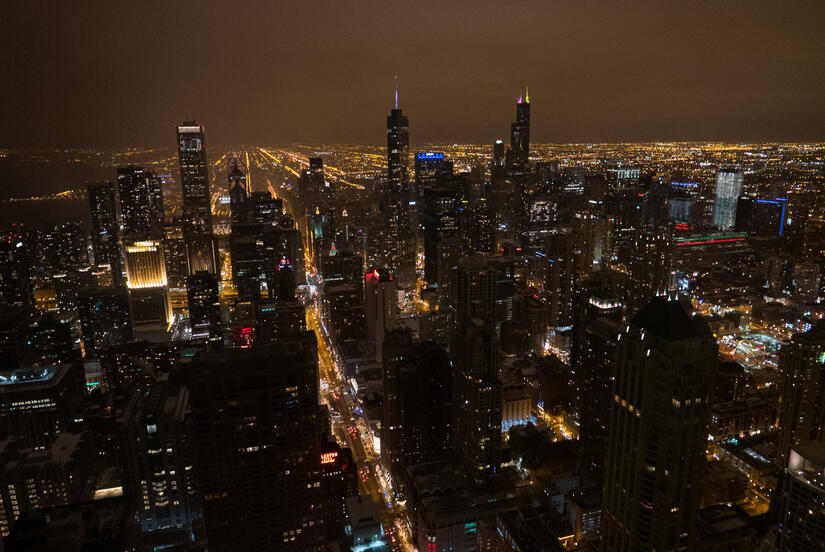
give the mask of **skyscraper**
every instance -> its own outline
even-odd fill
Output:
[[[318,404],[318,381],[316,337],[309,332],[295,342],[201,354],[194,359],[191,379],[192,433],[196,473],[202,493],[205,526],[210,550],[220,551],[249,550],[315,550],[323,543],[324,527],[321,444],[323,431]]]
[[[454,373],[454,394],[455,421],[454,444],[459,463],[465,474],[478,484],[486,483],[499,467],[501,447],[501,386],[498,374],[498,342],[493,324],[482,317],[476,316],[459,323],[457,357]]]
[[[119,240],[119,229],[116,198],[116,189],[111,181],[105,181],[87,185],[87,192],[91,214],[92,248],[96,265],[109,265],[113,281],[117,285],[123,284],[121,258]]]
[[[655,296],[667,293],[671,285],[671,275],[673,254],[672,247],[672,226],[663,227],[658,225],[650,226],[642,224],[635,231],[634,241],[630,250],[628,287],[627,292],[627,304],[629,312],[634,312],[642,307]]]
[[[781,552],[795,552],[821,550],[825,531],[825,455],[825,446],[822,442],[806,441],[795,445],[790,450],[785,476],[784,494],[780,502],[779,513],[779,536],[776,551]]]
[[[381,200],[381,210],[386,214],[386,218],[392,238],[389,244],[391,267],[396,274],[398,286],[405,289],[410,289],[415,286],[417,281],[415,272],[416,262],[415,238],[413,225],[414,218],[411,214],[411,201],[417,202],[412,196],[410,183],[409,130],[408,118],[404,116],[398,104],[398,90],[396,82],[394,107],[387,119],[387,147],[388,175],[386,192]]]
[[[722,230],[727,230],[733,228],[736,222],[736,216],[737,202],[743,191],[744,176],[741,170],[730,168],[720,170],[717,174],[715,196],[713,206],[713,225]]]
[[[216,263],[212,232],[210,184],[206,154],[204,128],[196,122],[185,122],[177,127],[177,142],[183,198],[183,232],[186,243],[190,274],[202,270],[215,273]]]
[[[374,342],[376,347],[376,362],[383,362],[383,345],[385,333],[393,328],[397,311],[397,290],[395,281],[387,268],[372,268],[365,274],[365,313],[367,332],[367,339]]]
[[[30,271],[31,269],[29,237],[20,225],[13,225],[12,228],[0,234],[0,299],[3,305],[27,311],[33,310],[35,305]]]
[[[382,406],[383,411],[381,433],[382,460],[386,466],[394,475],[400,473],[403,457],[402,439],[403,433],[402,423],[401,384],[401,377],[402,371],[406,371],[406,367],[413,348],[413,339],[411,330],[398,328],[387,333],[383,343],[382,382],[383,387]]]
[[[507,239],[517,239],[524,242],[528,216],[528,202],[526,201],[531,178],[531,173],[529,161],[530,133],[530,108],[529,91],[523,96],[519,96],[516,106],[516,121],[511,124],[511,140],[506,156],[507,179],[505,183],[505,203],[498,206],[505,211],[505,221],[507,225],[503,237]]]
[[[134,394],[123,416],[127,466],[128,488],[131,493],[139,497],[137,518],[144,533],[176,528],[191,530],[192,521],[201,518],[201,501],[192,468],[192,454],[187,427],[189,410],[189,392],[186,387],[170,384],[167,376],[162,376],[148,391]]]
[[[708,404],[717,358],[717,348],[713,336],[703,324],[691,318],[680,304],[658,296],[632,318],[625,331],[617,337],[618,344],[605,468],[603,535],[603,550],[609,552],[667,550],[691,550],[695,539],[697,515],[701,493],[707,436]]]
[[[88,360],[97,358],[104,349],[125,343],[133,338],[133,330],[129,305],[129,297],[125,288],[114,288],[89,289],[80,293],[78,304],[78,309],[82,330],[84,355]]]
[[[399,107],[398,100],[398,89],[396,80],[394,107],[387,119],[387,151],[388,173],[388,188],[392,222],[398,228],[402,228],[404,224],[408,224],[407,213],[409,194],[409,123],[407,118]]]
[[[124,238],[131,237],[144,238],[161,236],[163,232],[163,224],[164,218],[162,192],[160,182],[152,171],[137,166],[118,167],[117,173],[120,203],[120,213],[121,225]]]
[[[249,213],[247,202],[249,198],[249,193],[246,176],[240,168],[236,157],[233,162],[233,166],[228,175],[231,218],[233,224],[247,222]]]
[[[788,344],[782,346],[780,360],[781,381],[778,420],[778,433],[776,464],[781,469],[787,467],[791,448],[799,443],[811,440],[825,442],[825,413],[822,408],[825,391],[825,323],[819,322],[808,332],[795,334]]]
[[[219,293],[217,275],[203,271],[199,271],[187,277],[187,293],[190,323],[192,330],[192,339],[199,339],[204,338],[217,343],[222,339]]]
[[[126,261],[127,285],[129,289],[129,297],[134,326],[145,325],[165,329],[171,318],[171,305],[169,299],[168,286],[162,240],[156,239],[128,239],[124,245]]]
[[[511,124],[511,142],[510,146],[512,158],[511,160],[514,164],[525,165],[529,162],[530,136],[530,108],[529,89],[527,89],[525,95],[520,95],[517,101],[516,108],[516,121]]]

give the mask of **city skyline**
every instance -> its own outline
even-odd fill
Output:
[[[647,3],[562,5],[529,1],[491,6],[478,4],[247,4],[229,9],[214,3],[155,6],[15,7],[12,38],[37,21],[39,42],[15,44],[10,71],[36,76],[1,90],[0,102],[16,107],[0,123],[0,547],[9,552],[162,552],[822,552],[825,534],[825,142],[710,141],[710,134],[799,133],[819,125],[821,51],[805,56],[816,9],[731,3],[643,11]],[[624,142],[552,143],[567,132],[621,133]],[[634,134],[695,131],[705,140],[632,142]],[[25,146],[26,139],[87,141],[90,129],[101,146]],[[377,96],[385,70],[393,73],[388,97]],[[335,143],[335,136],[360,136],[355,143]],[[1,146],[9,130],[18,146]],[[277,146],[264,133],[287,137]]]

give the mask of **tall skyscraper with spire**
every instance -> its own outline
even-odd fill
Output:
[[[387,119],[387,134],[388,188],[390,204],[393,211],[394,224],[400,225],[405,222],[409,199],[409,123],[407,118],[399,107],[397,76],[395,86],[395,96],[394,107]]]
[[[185,122],[177,127],[177,141],[183,199],[183,232],[186,245],[189,274],[200,271],[216,272],[215,252],[212,233],[210,184],[206,154],[204,127],[196,122]]]
[[[411,197],[409,161],[409,123],[399,106],[397,77],[396,76],[394,106],[387,118],[387,149],[388,171],[387,186],[380,202],[382,209],[386,212],[391,231],[394,235],[392,258],[399,285],[405,289],[415,285],[415,249],[410,217],[410,201],[415,199]]]

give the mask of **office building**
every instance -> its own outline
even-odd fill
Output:
[[[129,292],[130,310],[134,327],[143,326],[156,326],[162,329],[166,329],[172,315],[168,291],[168,285],[163,247],[161,239],[143,239],[133,240],[126,238],[124,245],[126,264],[127,285]]]
[[[501,448],[501,385],[498,374],[498,342],[493,324],[486,319],[476,316],[460,322],[459,327],[456,365],[454,369],[454,402],[456,426],[454,432],[454,445],[461,468],[475,483],[482,484],[490,480],[499,467]]]
[[[385,333],[395,327],[395,318],[398,310],[397,299],[397,289],[396,284],[389,270],[385,268],[374,268],[366,272],[365,279],[365,298],[364,305],[366,324],[367,339],[374,342],[376,346],[376,362],[383,362],[383,344]]]
[[[694,549],[706,451],[709,401],[717,358],[717,347],[712,335],[702,323],[691,318],[680,303],[659,297],[650,302],[635,315],[617,339],[618,343],[604,474],[603,551],[671,550]]]
[[[23,367],[0,375],[0,433],[7,436],[16,437],[25,442],[27,446],[36,447],[48,445],[73,419],[84,393],[85,385],[82,363],[75,363],[33,368]]]
[[[163,233],[164,211],[161,185],[160,181],[152,171],[140,167],[128,166],[117,168],[117,174],[120,204],[120,221],[123,238],[142,239],[160,237]]]
[[[28,312],[35,308],[33,288],[31,280],[31,245],[29,237],[24,230],[21,225],[13,225],[12,228],[0,234],[0,299],[3,305]]]
[[[458,228],[457,215],[460,202],[460,191],[450,184],[449,180],[434,187],[423,188],[423,203],[421,213],[421,221],[424,237],[424,277],[429,285],[445,286],[449,284],[448,279],[459,253]]]
[[[118,551],[135,549],[140,541],[139,534],[135,519],[134,497],[120,496],[104,499],[73,503],[66,506],[33,510],[25,513],[12,527],[11,532],[4,545],[5,552],[51,552],[56,549],[51,545],[57,542],[61,550],[83,550]]]
[[[143,533],[172,529],[191,530],[193,521],[201,518],[201,500],[193,473],[191,445],[188,434],[189,392],[187,388],[170,384],[167,376],[163,376],[144,393],[135,393],[125,411],[123,426],[125,432],[127,491],[137,498],[137,518]]]
[[[123,285],[123,273],[119,239],[120,230],[116,198],[116,188],[110,180],[87,185],[87,194],[89,202],[91,215],[91,228],[92,248],[95,264],[99,266],[108,265],[111,271],[112,280],[115,285]]]
[[[511,131],[510,154],[512,157],[511,162],[515,165],[525,166],[529,163],[530,141],[530,107],[529,90],[528,88],[523,96],[519,96],[516,106],[516,121],[511,124]]]
[[[318,385],[316,339],[314,333],[307,333],[304,338],[289,343],[200,354],[193,361],[191,388],[192,437],[196,473],[202,494],[204,518],[209,548],[216,551],[270,549],[305,551],[320,549],[324,536],[321,479],[321,449],[322,427],[317,401]]]
[[[0,535],[7,537],[15,521],[27,512],[43,508],[56,507],[90,499],[92,493],[88,481],[93,478],[96,452],[90,434],[71,433],[64,431],[58,434],[53,442],[34,448],[15,439],[6,439],[0,443],[0,507]]]
[[[99,354],[106,348],[124,344],[133,338],[133,329],[129,305],[129,296],[127,290],[120,288],[102,288],[82,291],[79,297],[78,308],[82,331],[84,356],[88,359],[98,358]]]
[[[249,198],[250,191],[248,185],[246,175],[239,167],[237,157],[233,158],[233,165],[228,175],[231,218],[233,224],[248,222],[249,218],[249,207],[247,203]]]
[[[215,342],[220,342],[222,338],[221,318],[218,283],[216,275],[202,270],[187,277],[187,292],[189,316],[193,339],[205,339]]]
[[[183,232],[186,243],[189,274],[202,270],[215,273],[216,267],[215,252],[212,233],[210,181],[206,153],[204,127],[195,122],[185,122],[177,127],[177,142],[183,201]]]
[[[398,89],[396,80],[394,107],[387,118],[387,162],[388,166],[387,181],[387,190],[388,194],[387,203],[390,210],[389,215],[389,221],[396,230],[408,229],[409,225],[408,211],[410,191],[409,184],[409,121],[400,108],[398,102]]]

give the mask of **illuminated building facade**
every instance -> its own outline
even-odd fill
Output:
[[[165,328],[171,319],[171,304],[169,300],[164,254],[161,239],[149,239],[147,240],[126,241],[124,245],[126,264],[127,280],[133,324],[137,325],[148,324],[158,325]]]
[[[715,196],[713,206],[713,225],[722,230],[727,230],[733,228],[736,223],[736,216],[737,204],[739,197],[743,194],[744,179],[744,175],[741,170],[735,169],[724,169],[717,172]]]
[[[177,127],[177,143],[183,199],[183,231],[186,242],[188,263],[190,274],[202,270],[215,273],[216,263],[212,232],[210,183],[206,153],[204,127],[195,122],[185,122]]]
[[[308,332],[304,337],[288,343],[200,354],[193,359],[191,390],[191,424],[196,473],[202,493],[205,525],[210,550],[223,551],[270,549],[304,551],[316,550],[323,544],[324,526],[322,475],[322,425],[317,401],[318,384],[316,336]]]
[[[611,413],[605,461],[603,498],[604,514],[602,525],[603,551],[669,550],[693,549],[706,453],[709,398],[718,355],[715,340],[705,325],[691,318],[680,303],[657,297],[637,313],[619,336],[611,401]]]

